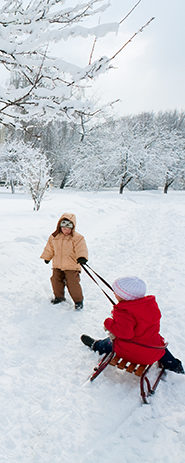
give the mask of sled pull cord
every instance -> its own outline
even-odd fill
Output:
[[[100,279],[108,288],[114,292],[112,286],[104,279],[98,274],[86,263],[86,266]]]
[[[115,303],[111,298],[101,287],[91,274],[87,269],[85,266],[86,265],[100,280],[113,291],[113,288],[109,285],[110,284],[105,281],[107,280],[105,280],[94,271],[89,265],[85,264],[81,264],[81,265],[86,273],[87,273],[94,282],[98,285],[101,290],[113,305],[115,305]]]

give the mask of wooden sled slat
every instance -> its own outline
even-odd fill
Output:
[[[131,363],[130,364],[126,369],[127,372],[132,373],[135,371],[137,364]]]
[[[117,368],[121,369],[122,371],[126,366],[127,363],[129,363],[125,360],[123,359],[117,364]]]
[[[147,367],[146,365],[138,365],[138,367],[135,372],[135,375],[141,377],[143,373]]]
[[[117,366],[118,369],[122,370],[125,368],[127,372],[132,373],[134,372],[136,376],[137,376],[141,377],[142,373],[146,370],[147,366],[148,365],[139,365],[131,363],[124,359],[119,357],[120,356],[115,355],[111,361],[110,360],[110,365],[115,366]],[[126,366],[129,362],[129,364],[126,368]]]
[[[115,355],[110,362],[110,365],[115,366],[117,365],[120,359],[120,357],[116,355]]]

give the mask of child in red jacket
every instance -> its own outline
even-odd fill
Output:
[[[160,329],[160,323],[161,313],[154,296],[145,296],[146,290],[146,286],[144,282],[136,277],[118,278],[113,284],[113,288],[115,296],[119,303],[113,306],[112,316],[104,320],[104,329],[109,332],[109,337],[103,340],[96,341],[87,335],[82,335],[81,339],[84,344],[89,346],[92,350],[97,351],[101,354],[113,351],[120,357],[124,358],[133,363],[138,364],[145,364],[150,365],[159,360],[165,368],[175,372],[184,374],[184,370],[181,361],[173,356],[166,347],[164,339],[159,333]]]

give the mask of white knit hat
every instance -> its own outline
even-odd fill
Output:
[[[142,280],[137,277],[126,277],[124,278],[120,278],[116,279],[112,286],[115,293],[117,295],[121,298],[127,300],[133,300],[141,298],[145,296],[146,292],[146,284]]]

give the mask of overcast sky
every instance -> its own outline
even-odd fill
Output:
[[[117,50],[137,31],[151,18],[154,16],[155,20],[123,50],[113,62],[117,70],[111,70],[108,74],[101,76],[96,84],[100,96],[101,93],[103,102],[112,99],[120,98],[123,101],[117,105],[116,109],[121,115],[137,113],[144,111],[152,111],[157,112],[161,110],[185,110],[185,0],[143,0],[125,22],[120,26],[120,30],[118,36],[111,34],[105,39],[98,42],[96,49],[97,56],[103,54],[110,56]],[[112,5],[102,17],[102,23],[106,20],[116,21],[121,20],[137,1],[127,0],[111,0]]]

